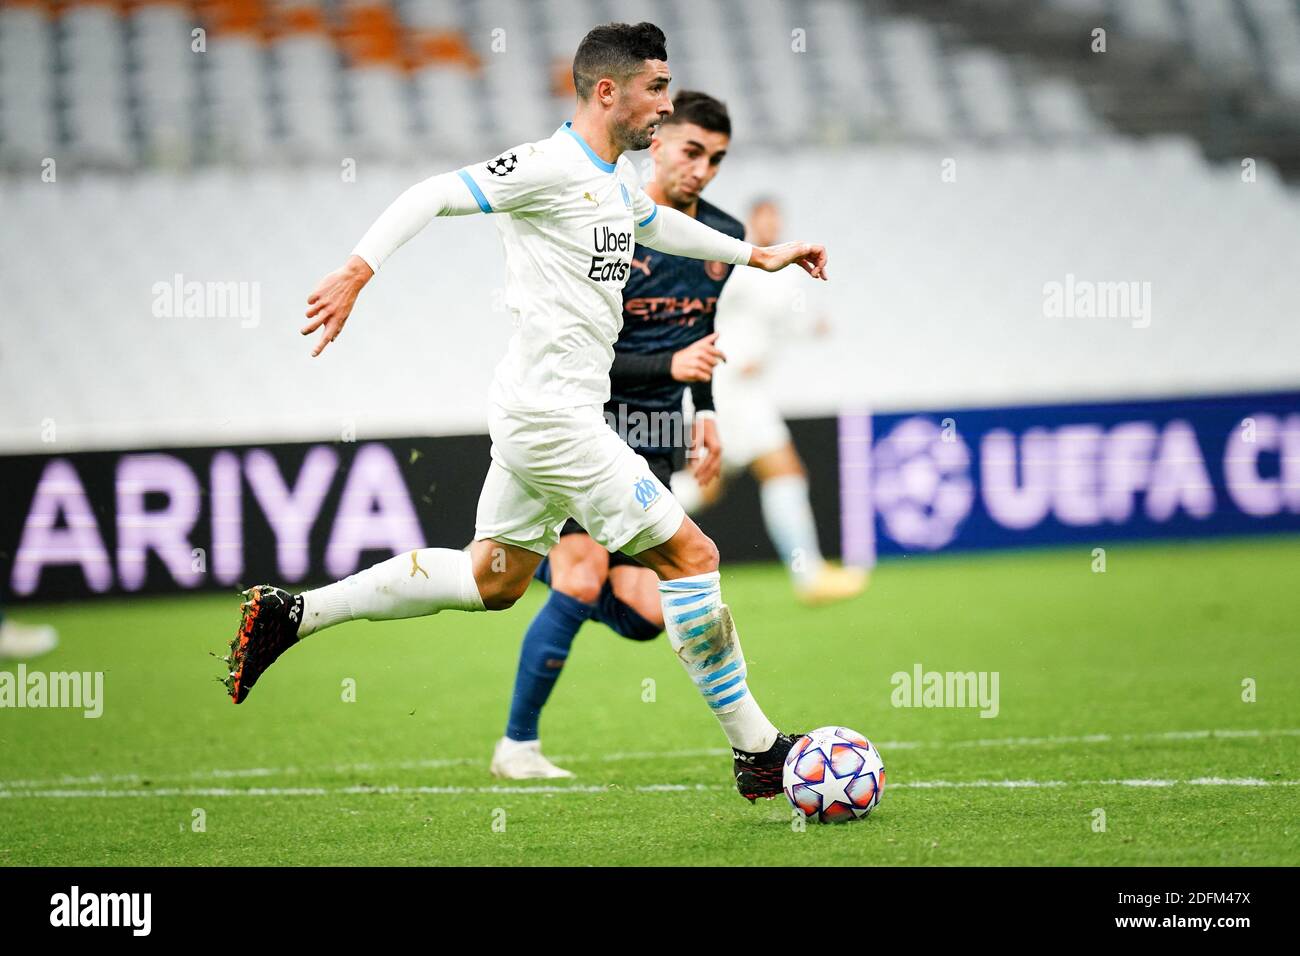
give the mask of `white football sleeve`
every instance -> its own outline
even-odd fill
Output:
[[[396,199],[371,227],[353,251],[377,272],[385,260],[403,244],[423,229],[433,218],[477,213],[524,213],[540,211],[554,198],[552,187],[559,179],[556,165],[547,156],[544,144],[521,144],[487,161],[466,166],[456,171],[437,175],[413,186]]]
[[[367,231],[353,250],[353,254],[362,258],[376,273],[387,258],[403,244],[423,229],[435,217],[475,213],[480,211],[480,205],[457,173],[444,173],[429,178],[407,189],[386,209]]]
[[[672,255],[705,260],[712,260],[737,265],[748,265],[753,249],[749,243],[736,239],[699,222],[694,218],[670,207],[659,205],[653,208],[647,217],[637,220],[634,235],[636,243]],[[642,211],[634,206],[634,216]]]

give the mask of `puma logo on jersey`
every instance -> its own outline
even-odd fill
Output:
[[[411,560],[412,566],[409,577],[414,577],[417,570],[428,579],[429,575],[418,563],[418,553],[415,551],[411,551]]]
[[[597,199],[589,192],[583,192],[583,198],[597,205],[599,204]]]
[[[651,256],[647,255],[644,259],[639,260],[634,257],[631,260],[631,267],[641,270],[645,276],[650,276],[651,272],[649,264]]]

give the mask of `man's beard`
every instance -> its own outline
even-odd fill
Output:
[[[654,129],[640,125],[634,126],[620,124],[617,128],[618,135],[626,151],[637,151],[649,148],[654,136]]]

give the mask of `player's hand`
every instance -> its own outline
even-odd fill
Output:
[[[825,247],[818,244],[795,241],[764,247],[754,247],[749,265],[771,272],[777,271],[795,262],[813,278],[827,279],[826,267],[828,259]]]
[[[717,348],[715,344],[719,333],[715,332],[674,353],[671,363],[671,375],[674,380],[680,382],[705,382],[712,380],[713,370],[717,363],[727,361],[724,353]]]
[[[690,454],[692,473],[700,487],[708,485],[720,476],[722,465],[722,448],[716,421],[711,415],[702,417],[697,415],[693,422]]]
[[[300,330],[302,335],[310,334],[318,329],[322,329],[322,334],[312,352],[313,357],[318,356],[326,346],[340,335],[361,290],[374,274],[369,265],[358,256],[351,256],[344,266],[330,273],[323,278],[308,299],[308,308],[305,314],[311,321]]]

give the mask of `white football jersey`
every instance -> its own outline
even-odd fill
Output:
[[[488,162],[467,166],[457,171],[484,213],[502,213],[495,218],[504,244],[506,263],[505,302],[516,326],[505,356],[497,367],[489,397],[498,405],[513,411],[546,410],[603,403],[609,398],[613,345],[622,326],[622,291],[630,268],[635,226],[649,224],[657,214],[657,206],[643,191],[632,163],[624,156],[612,165],[599,158],[566,121],[551,138],[511,148]]]

